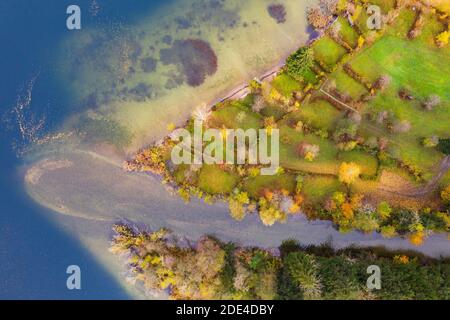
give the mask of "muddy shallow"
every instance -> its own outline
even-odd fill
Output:
[[[92,152],[72,151],[36,164],[34,169],[28,170],[26,177],[27,188],[32,197],[39,202],[67,216],[88,220],[90,225],[111,225],[116,222],[127,220],[147,226],[152,229],[166,227],[181,235],[194,239],[206,234],[213,234],[226,241],[234,241],[244,245],[256,245],[266,247],[277,247],[283,240],[291,238],[299,240],[303,244],[319,244],[331,240],[337,248],[352,245],[367,246],[382,245],[394,249],[413,249],[431,256],[450,256],[450,247],[446,235],[431,235],[422,247],[414,247],[405,239],[384,239],[378,234],[367,235],[356,232],[342,234],[335,230],[331,223],[323,221],[307,221],[304,216],[290,217],[287,223],[267,227],[262,224],[257,216],[248,216],[244,221],[238,222],[229,217],[227,205],[220,203],[209,205],[197,200],[186,205],[178,196],[171,195],[161,183],[160,178],[144,174],[130,174],[123,171],[119,164]],[[109,232],[95,235],[104,239],[108,238]],[[31,173],[39,171],[39,177]]]

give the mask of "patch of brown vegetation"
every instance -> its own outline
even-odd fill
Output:
[[[267,9],[269,13],[269,14],[278,24],[286,22],[286,11],[284,5],[280,4],[271,4],[273,5],[269,5]]]
[[[171,48],[160,50],[160,59],[164,65],[173,64],[177,66],[182,74],[186,77],[187,84],[193,87],[201,86],[207,77],[216,73],[218,64],[216,55],[209,43],[199,39],[189,39],[185,40],[176,40],[173,44]]]
[[[363,190],[366,199],[370,201],[371,203],[376,204],[382,201],[386,201],[396,207],[402,207],[411,210],[418,210],[424,207],[429,207],[433,209],[437,208],[439,205],[439,198],[434,194],[426,195],[418,197],[406,196],[411,193],[411,190],[417,190],[418,185],[406,177],[393,171],[383,170],[378,181],[364,181],[362,180],[355,182],[355,187],[359,190]]]

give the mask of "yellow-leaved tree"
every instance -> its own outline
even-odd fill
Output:
[[[415,246],[420,246],[423,244],[425,237],[425,235],[423,231],[416,231],[418,232],[412,233],[409,237],[409,242]]]
[[[436,44],[441,48],[446,47],[444,46],[448,45],[450,35],[449,31],[445,31],[436,36]]]
[[[448,185],[443,191],[442,189],[441,196],[442,200],[446,203],[450,203],[450,185]]]
[[[361,174],[361,170],[360,166],[352,162],[349,163],[343,162],[340,167],[339,170],[339,180],[344,183],[349,185],[353,183],[360,175]]]

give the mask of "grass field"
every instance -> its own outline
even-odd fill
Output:
[[[310,126],[314,128],[319,129],[330,131],[334,129],[336,121],[339,120],[340,116],[341,116],[340,112],[326,101],[324,100],[315,100],[317,101],[307,103],[301,106],[300,110],[289,115],[293,119],[301,121]]]
[[[383,14],[385,14],[387,13],[395,7],[395,0],[370,0],[370,4],[379,6],[380,7]]]
[[[336,174],[338,169],[339,164],[335,161],[338,151],[335,146],[330,140],[318,137],[318,136],[310,134],[304,135],[288,127],[284,126],[280,128],[281,135],[287,134],[291,139],[291,144],[280,143],[280,162],[281,166],[288,169],[311,173],[326,174]],[[299,156],[296,149],[299,143],[304,142],[320,146],[320,155],[313,161],[307,161]]]
[[[302,84],[291,77],[287,74],[283,72],[276,77],[274,79],[271,84],[279,93],[288,98],[292,97],[292,92],[301,90],[303,88]]]
[[[305,73],[303,76],[303,82],[305,83],[314,85],[318,83],[319,81],[317,77],[317,75],[313,70],[309,68]]]
[[[401,87],[407,87],[413,91],[418,98],[423,98],[431,94],[436,94],[447,100],[450,100],[450,93],[447,86],[450,76],[450,50],[446,49],[441,50],[434,48],[429,48],[424,42],[417,42],[401,39],[391,36],[385,36],[351,62],[352,67],[359,73],[374,81],[380,76],[384,74],[390,75],[393,79],[393,89],[397,89]]]
[[[355,23],[358,27],[360,31],[364,34],[365,34],[370,31],[367,26],[367,21],[369,17],[367,13],[363,8]]]
[[[280,120],[286,113],[285,109],[280,106],[276,105],[269,105],[260,111],[261,115],[265,117],[274,117],[275,120]]]
[[[226,127],[224,128],[234,129],[241,128],[245,130],[251,128],[260,128],[262,125],[262,116],[254,112],[246,105],[242,104],[237,101],[230,101],[220,108],[214,112],[208,120],[210,126],[215,128],[219,128]]]
[[[338,44],[328,36],[324,36],[324,37],[314,43],[313,46],[314,55],[316,59],[322,62],[326,65],[328,69],[332,69],[338,61],[342,59],[347,52],[343,47]]]
[[[303,189],[305,195],[308,202],[315,204],[321,203],[328,196],[333,193],[337,191],[344,191],[345,189],[342,185],[337,178],[333,177],[323,176],[310,176],[305,179]]]
[[[450,81],[450,52],[449,48],[438,49],[434,44],[433,35],[441,31],[443,27],[436,19],[430,16],[420,36],[413,40],[407,39],[405,35],[411,27],[416,14],[410,10],[405,10],[391,29],[372,46],[364,50],[351,61],[352,67],[370,81],[374,82],[383,74],[389,75],[392,79],[390,86],[366,106],[365,112],[374,114],[387,110],[391,112],[398,121],[405,120],[409,122],[412,128],[409,132],[400,134],[391,134],[385,130],[385,135],[396,143],[391,145],[391,154],[403,161],[414,164],[424,171],[425,177],[430,177],[433,166],[442,158],[441,154],[433,149],[423,147],[421,143],[422,139],[434,135],[441,137],[450,137],[449,122],[444,119],[450,119],[450,93],[448,85]],[[422,108],[422,104],[429,95],[438,95],[441,99],[441,104],[432,111],[426,111]],[[406,89],[414,96],[414,100],[410,101],[402,100],[397,93],[402,89]]]
[[[339,34],[342,39],[353,48],[356,48],[358,43],[359,34],[352,28],[347,19],[340,17],[339,16],[337,24],[338,22],[340,26],[340,29]]]
[[[336,88],[339,92],[348,94],[353,100],[359,100],[363,94],[367,94],[366,88],[344,72],[341,67],[334,72],[330,75],[329,80],[334,82],[336,84]]]
[[[186,183],[186,175],[189,169],[189,166],[185,164],[180,164],[182,165],[177,166],[173,174],[175,180],[178,184],[182,184]],[[193,179],[189,182],[196,184],[198,180],[198,176],[196,174]]]
[[[295,181],[295,176],[287,174],[281,174],[283,175],[267,176],[258,176],[253,178],[249,178],[243,182],[242,190],[248,192],[249,195],[255,198],[262,197],[264,190],[277,191],[282,190],[286,190],[292,193],[295,189],[296,182]]]
[[[204,165],[201,169],[199,174],[198,181],[198,185],[200,189],[208,193],[213,195],[230,193],[236,186],[240,180],[239,176],[221,169],[215,165]]]

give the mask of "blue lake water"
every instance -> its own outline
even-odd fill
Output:
[[[51,130],[59,125],[64,118],[78,108],[67,97],[67,92],[61,87],[56,79],[52,57],[58,45],[69,33],[65,26],[67,5],[76,4],[82,8],[83,27],[96,26],[113,22],[130,22],[168,1],[142,1],[96,0],[101,9],[97,15],[89,14],[93,1],[39,0],[1,0],[0,5],[0,113],[1,117],[0,156],[0,299],[48,299],[52,298],[67,299],[81,298],[88,299],[125,299],[129,297],[94,259],[90,254],[73,239],[61,230],[45,216],[45,209],[39,207],[29,199],[22,188],[23,183],[17,172],[22,162],[13,147],[14,143],[24,145],[28,142],[23,139],[11,113],[17,102],[17,95],[21,93],[31,78],[38,76],[30,106],[33,111],[33,117],[46,116],[45,130]],[[66,267],[76,262],[82,268],[82,291],[69,291],[66,287]]]

